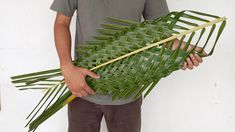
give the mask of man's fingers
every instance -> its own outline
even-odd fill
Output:
[[[96,95],[95,91],[90,88],[86,83],[84,87],[83,87],[86,92],[93,95]]]
[[[83,89],[79,89],[78,91],[74,92],[72,92],[73,95],[77,97],[84,97],[88,95],[88,93]]]
[[[203,52],[202,52],[204,56],[205,56],[209,55],[203,50]]]
[[[203,60],[202,59],[196,52],[194,55],[196,59],[199,63],[202,63]]]
[[[209,55],[203,50],[203,48],[199,46],[196,47],[195,50],[196,52],[201,52],[202,51],[203,55]],[[191,51],[192,49],[194,49],[195,46],[194,45],[190,45],[187,51]],[[203,50],[203,51],[202,50]]]
[[[202,49],[202,47],[199,47],[199,46],[195,48],[195,51],[200,52]]]
[[[202,51],[203,55],[209,55],[204,51],[202,47],[196,47],[196,49],[195,50],[196,52],[201,52]],[[202,50],[203,50],[203,51]]]
[[[82,94],[78,93],[71,93],[75,96],[78,97],[82,97]]]
[[[83,97],[88,95],[88,94],[85,90],[81,89],[77,92],[80,93]]]
[[[98,79],[101,77],[97,74],[87,69],[85,70],[85,74],[93,78]]]
[[[199,63],[196,59],[193,54],[190,54],[190,58],[194,66],[198,66],[199,64]]]
[[[184,64],[182,68],[180,69],[185,70],[186,70],[187,66],[187,62],[184,62]]]
[[[193,64],[191,60],[189,59],[191,58],[187,58],[186,61],[187,61],[187,65],[188,69],[191,69],[189,70],[193,69]]]

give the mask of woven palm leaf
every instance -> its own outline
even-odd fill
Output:
[[[192,53],[195,53],[198,46],[202,47],[202,50],[196,52],[202,57],[206,57],[212,55],[219,38],[226,24],[226,18],[195,11],[182,11],[180,12],[172,12],[165,16],[151,20],[147,20],[140,23],[127,20],[123,20],[114,18],[107,18],[110,24],[102,24],[102,28],[98,30],[101,35],[96,36],[85,44],[80,45],[78,49],[79,57],[74,61],[74,65],[87,68],[100,75],[102,77],[97,80],[87,77],[86,80],[89,86],[95,90],[97,94],[111,94],[114,100],[117,99],[123,99],[131,97],[136,98],[140,97],[144,93],[145,98],[161,79],[180,69],[188,56]],[[45,89],[45,94],[27,118],[29,120],[26,126],[29,126],[29,131],[35,131],[38,126],[75,98],[68,89],[62,77],[60,69],[54,69],[22,75],[12,77],[12,81],[20,90],[33,89]],[[179,40],[179,45],[173,49],[176,39]],[[205,50],[209,54],[203,54]]]

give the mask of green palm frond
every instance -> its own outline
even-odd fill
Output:
[[[101,35],[96,36],[85,44],[81,45],[78,50],[80,56],[74,61],[74,65],[87,68],[95,72],[101,76],[101,78],[97,80],[88,77],[86,80],[89,85],[95,90],[97,94],[111,94],[114,99],[124,99],[129,97],[138,98],[144,93],[144,97],[146,97],[161,79],[169,75],[174,71],[179,70],[190,53],[195,53],[197,45],[204,49],[196,52],[202,57],[206,57],[212,55],[219,38],[226,24],[226,18],[195,11],[182,11],[180,12],[172,12],[165,16],[151,20],[147,20],[143,22],[139,23],[127,20],[122,20],[114,18],[106,18],[113,24],[101,24],[102,28],[98,30]],[[43,97],[32,111],[27,118],[29,121],[26,126],[29,126],[29,131],[35,131],[38,126],[70,102],[75,98],[68,89],[62,77],[60,69],[53,69],[44,71],[16,76],[12,77],[12,81],[20,90],[31,89],[44,89],[45,93]],[[179,41],[179,46],[173,49],[173,44],[177,38]],[[202,52],[207,51],[207,56]],[[183,48],[180,47],[185,44]]]

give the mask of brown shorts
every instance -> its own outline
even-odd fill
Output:
[[[109,132],[140,132],[141,126],[141,112],[142,98],[137,99],[137,100],[127,104],[121,105],[100,105],[78,98],[77,98],[69,104],[68,109],[68,113],[69,127],[68,132],[100,132],[100,127],[101,121],[104,115],[108,131]]]

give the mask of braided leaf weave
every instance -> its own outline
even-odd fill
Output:
[[[201,46],[202,50],[197,52],[199,56],[204,57],[212,55],[213,51],[224,28],[226,23],[225,18],[221,18],[218,16],[208,14],[194,11],[183,11],[179,12],[172,12],[165,16],[151,20],[146,20],[140,23],[127,20],[123,20],[114,18],[106,18],[110,22],[107,24],[102,24],[102,28],[97,30],[101,33],[97,36],[94,36],[92,40],[88,41],[77,49],[79,56],[74,62],[74,65],[87,68],[100,75],[102,77],[97,80],[87,77],[86,80],[89,86],[95,90],[97,94],[111,94],[114,99],[124,99],[129,97],[138,98],[144,92],[146,97],[161,79],[168,76],[174,71],[179,70],[182,66],[189,54],[196,52],[197,46]],[[22,90],[29,89],[46,89],[45,94],[27,118],[29,120],[26,126],[29,126],[29,131],[35,131],[38,126],[75,98],[68,89],[63,79],[59,78],[62,76],[60,69],[54,69],[50,70],[16,76],[12,77],[12,81],[16,86]],[[180,40],[177,48],[173,48],[176,39]],[[202,38],[206,41],[201,42]],[[208,54],[203,53],[207,50]],[[180,47],[184,44],[183,48]]]

